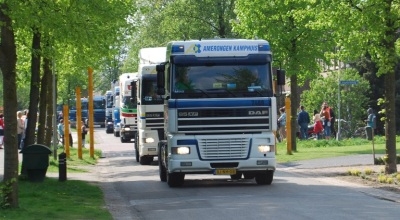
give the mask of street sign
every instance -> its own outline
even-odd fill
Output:
[[[353,85],[358,84],[358,81],[354,80],[341,80],[340,83],[342,85]]]

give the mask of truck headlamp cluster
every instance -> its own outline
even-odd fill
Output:
[[[190,148],[187,146],[181,146],[179,147],[172,147],[171,149],[171,153],[174,154],[183,155],[190,154]]]
[[[154,141],[154,139],[152,138],[145,138],[144,141],[146,143],[153,143]]]
[[[125,131],[130,131],[131,130],[130,127],[123,127],[122,129]]]
[[[270,151],[272,151],[272,147],[268,145],[258,145],[258,151],[262,153],[272,152]]]

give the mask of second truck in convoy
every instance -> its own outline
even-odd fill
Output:
[[[158,155],[157,146],[158,142],[163,136],[163,115],[164,117],[163,108],[163,96],[157,95],[157,84],[156,65],[164,61],[165,60],[166,48],[164,47],[158,47],[156,48],[142,48],[139,53],[139,61],[138,78],[135,85],[138,90],[132,90],[132,97],[136,97],[137,103],[137,123],[138,131],[135,138],[135,145],[136,161],[143,165],[148,165],[153,161],[154,157]]]

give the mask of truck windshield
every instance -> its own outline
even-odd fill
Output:
[[[104,104],[102,100],[94,100],[93,104],[94,102],[93,109],[104,109],[104,107],[105,109]]]
[[[136,103],[132,103],[131,100],[131,96],[124,96],[122,102],[123,100],[123,104],[122,108],[127,108],[129,109],[136,108]]]
[[[76,100],[70,100],[69,103],[69,110],[76,110]],[[83,100],[81,100],[81,108],[82,110],[86,110],[88,109],[88,105],[87,101]]]
[[[142,99],[141,101],[143,104],[150,105],[163,104],[163,97],[159,95],[158,96],[156,92],[157,90],[157,85],[156,78],[150,79],[146,79],[145,77],[142,81],[142,87],[141,85],[142,91],[141,90],[142,97],[141,95]]]
[[[209,65],[193,66],[175,65],[172,69],[172,91],[171,93],[173,97],[194,97],[193,94],[197,94],[197,97],[201,98],[206,97],[239,97],[264,96],[268,97],[272,96],[272,89],[271,76],[269,64],[253,64],[251,65]]]
[[[106,102],[107,103],[106,106],[108,108],[112,108],[113,106],[113,96],[111,95],[107,95],[106,98],[107,99]]]

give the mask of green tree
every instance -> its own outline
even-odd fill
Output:
[[[132,72],[137,71],[138,65],[138,53],[141,48],[166,46],[169,41],[176,40],[202,39],[207,38],[230,38],[235,36],[232,32],[230,20],[234,19],[235,15],[233,11],[236,0],[170,0],[166,1],[154,0],[142,0],[138,5],[139,10],[134,19],[133,23],[137,25],[136,31],[136,36],[132,36],[128,58],[124,66],[124,72]]]
[[[53,1],[49,0],[33,1],[25,1],[5,0],[0,3],[0,25],[1,29],[0,62],[0,67],[3,74],[3,90],[5,105],[5,117],[6,129],[5,142],[7,146],[5,154],[5,171],[4,179],[6,183],[10,183],[11,191],[5,195],[8,203],[13,207],[18,207],[18,190],[16,178],[18,173],[18,155],[16,137],[16,124],[15,115],[17,108],[16,90],[17,86],[17,54],[28,54],[22,51],[29,49],[24,45],[31,45],[30,52],[31,56],[24,56],[20,58],[24,64],[21,69],[26,70],[27,79],[20,77],[30,83],[30,112],[28,120],[28,139],[27,144],[31,144],[36,121],[38,99],[49,99],[49,88],[46,84],[51,83],[50,61],[55,61],[58,68],[58,82],[83,82],[78,86],[85,84],[86,70],[88,66],[96,67],[100,66],[98,61],[105,57],[109,57],[111,49],[116,45],[121,45],[117,42],[125,35],[129,35],[131,28],[129,21],[135,11],[135,7],[132,0],[102,1],[95,4],[89,1]],[[45,73],[40,82],[42,58],[44,62],[43,68]],[[49,108],[42,106],[41,111],[43,118]],[[71,83],[60,83],[60,87],[66,88]],[[40,86],[43,91],[40,98],[39,92]],[[46,117],[41,121],[43,129]],[[46,101],[41,105],[49,105]],[[69,96],[69,91],[65,94]],[[51,110],[47,113],[52,114]]]
[[[296,115],[300,103],[298,86],[303,84],[307,79],[314,78],[319,71],[320,67],[316,59],[324,59],[324,52],[333,48],[329,35],[330,33],[318,21],[318,17],[321,12],[319,2],[310,0],[289,1],[273,0],[269,1],[257,0],[236,0],[236,6],[237,20],[233,22],[234,30],[247,38],[258,37],[269,41],[274,55],[274,59],[279,65],[284,67],[289,78],[291,97],[291,110],[287,114],[292,128],[297,128]],[[292,140],[296,140],[296,129],[292,129],[291,136]],[[292,141],[292,149],[296,151],[296,142]]]
[[[385,166],[385,173],[389,174],[397,172],[396,153],[396,131],[395,108],[396,95],[395,92],[396,85],[395,70],[396,66],[399,61],[396,51],[396,43],[398,39],[398,31],[400,27],[400,15],[399,11],[400,3],[394,0],[332,0],[328,1],[323,1],[325,14],[321,14],[321,20],[330,24],[338,44],[340,56],[343,60],[357,60],[360,56],[371,55],[371,60],[376,63],[378,69],[377,76],[383,76],[384,88],[383,106],[385,114],[386,155],[388,160]]]
[[[8,1],[3,1],[0,5],[0,59],[0,67],[2,72],[2,76],[4,100],[4,123],[6,124],[5,128],[4,143],[5,147],[4,158],[5,169],[4,170],[4,181],[7,188],[12,189],[4,192],[2,200],[7,202],[12,208],[16,208],[19,206],[18,195],[18,184],[17,180],[18,176],[18,157],[17,140],[15,135],[17,132],[17,121],[15,120],[17,108],[17,101],[16,92],[17,88],[16,81],[16,73],[17,51],[15,39],[15,33],[12,22],[12,18],[9,13],[10,11],[10,6]]]

